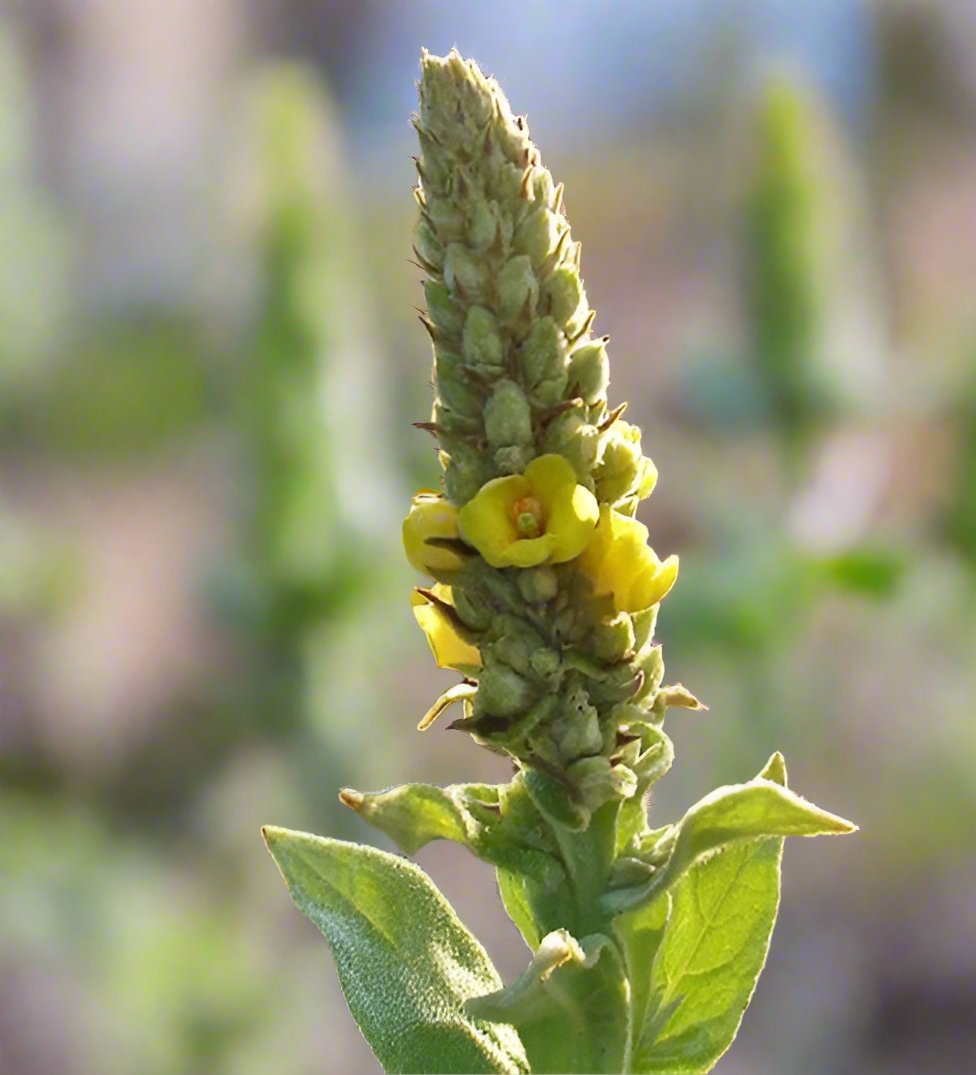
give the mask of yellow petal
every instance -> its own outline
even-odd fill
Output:
[[[578,556],[588,544],[599,517],[600,509],[595,497],[584,487],[577,484],[575,472],[563,455],[547,454],[532,461],[526,469],[525,476],[543,507],[546,533],[555,539],[548,558],[554,563],[566,562]]]
[[[612,597],[615,610],[622,612],[639,612],[660,601],[673,586],[678,570],[678,557],[671,556],[662,565],[653,549],[648,546],[648,530],[643,524],[603,504],[600,511],[600,519],[589,544],[577,561],[579,569],[591,581],[595,594]]]
[[[410,510],[402,525],[402,539],[406,556],[411,565],[424,574],[459,570],[463,565],[463,559],[457,552],[426,543],[429,538],[458,538],[457,510],[441,496],[426,490],[421,490],[412,498]]]
[[[662,564],[652,550],[647,549],[651,555],[640,572],[633,580],[620,606],[620,611],[635,612],[642,611],[661,601],[673,586],[678,574],[678,558],[674,555],[669,556]]]
[[[596,527],[592,534],[588,544],[578,559],[577,564],[580,571],[595,583],[604,559],[610,547],[612,537],[611,508],[607,505],[601,505],[599,519]]]
[[[546,533],[537,538],[516,540],[505,549],[498,563],[492,566],[510,566],[522,568],[527,568],[537,566],[550,560],[555,543],[554,535]]]
[[[481,667],[481,658],[478,648],[460,637],[450,618],[440,606],[430,601],[416,589],[411,592],[410,599],[414,617],[425,634],[436,663],[441,668],[455,670],[464,673]],[[437,585],[433,589],[434,595],[451,604],[451,587]]]
[[[463,539],[476,548],[488,564],[494,567],[509,566],[507,549],[519,538],[512,513],[512,506],[516,500],[529,494],[530,486],[525,477],[520,475],[510,475],[488,481],[479,491],[458,513],[458,523]]]
[[[554,497],[563,489],[576,487],[576,475],[571,465],[562,455],[550,453],[535,458],[529,463],[524,472],[524,476],[531,487],[533,494],[547,507]]]

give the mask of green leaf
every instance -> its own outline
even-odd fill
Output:
[[[645,885],[613,892],[604,897],[604,907],[612,914],[642,904],[679,879],[683,873],[704,857],[730,843],[770,836],[808,836],[846,834],[856,831],[856,826],[844,819],[821,809],[797,795],[775,779],[779,769],[786,775],[781,757],[775,754],[761,774],[748,783],[721,787],[706,796],[688,811],[677,827],[673,850],[665,865]],[[767,779],[767,772],[775,778]]]
[[[556,930],[544,938],[527,970],[507,988],[466,1002],[465,1009],[473,1018],[490,1020],[518,1027],[533,1073],[606,1073],[628,1071],[631,1033],[629,991],[620,956],[610,938],[595,934],[578,942],[565,930]]]
[[[528,1066],[519,1036],[507,1026],[479,1024],[464,1014],[463,1004],[469,998],[500,987],[500,979],[481,945],[462,925],[448,903],[422,870],[397,856],[363,846],[267,826],[262,832],[297,907],[322,931],[330,945],[346,1000],[361,1031],[386,1072],[527,1072]]]
[[[734,1039],[766,957],[778,906],[782,838],[768,838],[755,841],[733,843],[694,865],[674,888],[671,916],[657,950],[649,983],[650,1002],[634,1050],[633,1071],[642,1075],[693,1075],[710,1071]],[[660,898],[641,911],[648,915],[661,904]]]
[[[521,774],[506,785],[454,785],[443,788],[424,784],[409,784],[378,793],[361,793],[345,788],[339,799],[366,820],[392,838],[404,852],[411,854],[434,839],[447,839],[460,844],[497,868],[498,887],[506,910],[532,950],[550,929],[571,920],[574,906],[571,892],[549,829],[526,791]]]
[[[634,1048],[638,1046],[645,1022],[652,986],[651,970],[671,915],[672,900],[669,892],[663,892],[655,899],[644,905],[617,917],[613,920],[613,927],[624,951],[628,977],[630,981]]]
[[[531,950],[536,951],[541,941],[541,933],[536,923],[533,907],[538,901],[538,887],[525,875],[499,868],[496,873],[498,887],[504,908]]]
[[[764,963],[778,907],[782,837],[733,842],[694,864],[669,891],[616,919],[613,926],[624,948],[631,985],[634,1017],[634,1071],[646,1075],[686,1075],[709,1071],[733,1041]],[[783,755],[775,752],[757,778],[785,788],[788,779]]]

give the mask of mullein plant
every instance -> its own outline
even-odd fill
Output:
[[[434,839],[452,840],[495,868],[502,902],[532,952],[526,972],[505,987],[485,952],[422,870],[399,856],[358,845],[267,826],[264,837],[296,904],[327,936],[351,1012],[384,1069],[393,1072],[706,1072],[731,1044],[762,967],[777,910],[783,837],[852,832],[852,824],[807,802],[788,789],[783,758],[775,753],[752,781],[718,788],[672,824],[647,818],[648,791],[670,768],[674,749],[662,726],[669,710],[703,708],[685,686],[665,685],[661,647],[653,637],[659,604],[677,579],[677,557],[658,558],[634,513],[655,486],[656,469],[642,451],[640,431],[608,403],[607,337],[596,337],[580,274],[580,245],[572,240],[557,186],[497,84],[454,51],[446,59],[422,54],[415,256],[427,275],[425,326],[433,341],[435,400],[427,428],[438,442],[443,488],[415,495],[402,528],[407,559],[426,579],[412,594],[413,609],[438,665],[460,676],[419,721],[424,730],[452,709],[450,726],[511,762],[513,776],[506,784],[405,785],[373,794],[344,789],[339,799],[410,855]]]

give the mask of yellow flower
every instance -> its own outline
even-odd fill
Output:
[[[458,539],[457,510],[440,495],[428,490],[421,490],[412,498],[410,510],[402,525],[402,539],[407,559],[418,571],[428,575],[459,570],[463,565],[463,559],[460,554],[450,549],[427,543],[430,538]]]
[[[643,524],[614,510],[606,504],[600,508],[600,518],[591,541],[578,560],[579,570],[592,582],[595,593],[612,597],[615,610],[632,613],[641,611],[659,602],[672,588],[678,572],[678,557],[671,555],[662,563],[648,543],[648,530]]]
[[[488,564],[496,568],[512,566],[526,568],[546,563],[560,563],[574,559],[586,547],[598,519],[599,507],[595,497],[576,481],[575,471],[563,455],[547,454],[533,460],[521,475],[504,476],[487,482],[459,512],[458,523],[463,539],[476,548]]]
[[[424,632],[438,667],[455,670],[465,674],[475,671],[481,667],[481,657],[477,647],[462,638],[450,614],[442,605],[453,605],[451,588],[437,583],[429,592],[438,600],[431,600],[429,596],[417,588],[413,590],[410,598],[414,617]]]

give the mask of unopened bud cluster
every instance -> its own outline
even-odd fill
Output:
[[[653,633],[658,603],[675,580],[677,560],[660,561],[647,543],[647,530],[633,518],[638,502],[652,492],[658,472],[642,451],[639,430],[607,407],[607,337],[593,338],[591,312],[580,276],[580,252],[562,210],[562,191],[542,165],[523,118],[514,116],[497,84],[453,51],[446,59],[423,55],[417,132],[420,142],[416,257],[427,274],[425,325],[433,341],[435,397],[431,422],[418,423],[437,437],[444,494],[417,494],[403,529],[407,556],[436,583],[416,590],[415,611],[440,665],[460,670],[466,681],[439,700],[432,714],[459,700],[465,715],[453,724],[489,747],[509,753],[523,767],[539,807],[578,828],[602,802],[639,794],[660,771],[662,738],[658,729],[666,704],[698,705],[683,689],[662,689],[663,663]]]

